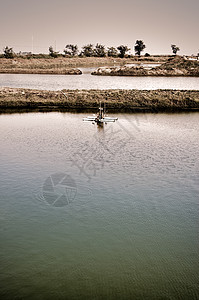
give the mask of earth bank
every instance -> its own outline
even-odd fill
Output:
[[[0,88],[0,111],[3,112],[7,110],[15,110],[19,111],[23,109],[30,110],[40,109],[43,110],[69,110],[76,109],[80,110],[89,109],[94,110],[98,108],[100,102],[105,103],[108,110],[114,110],[118,112],[125,110],[141,111],[150,110],[158,112],[159,111],[172,111],[195,110],[199,110],[199,91],[181,90],[74,90],[52,91],[46,91],[25,89],[13,88]]]
[[[91,74],[93,75],[116,76],[194,76],[198,77],[199,75],[199,61],[195,60],[189,60],[185,58],[176,56],[176,57],[168,59],[168,61],[164,63],[159,66],[149,69],[145,68],[141,66],[128,66],[128,65],[117,67],[107,67],[105,68],[101,67],[96,70]]]

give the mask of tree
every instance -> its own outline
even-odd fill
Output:
[[[116,48],[112,47],[108,47],[108,53],[107,53],[109,57],[117,57],[118,56],[118,52]]]
[[[180,48],[175,45],[171,45],[172,50],[174,55],[176,55],[179,50],[180,52]]]
[[[94,56],[94,52],[93,45],[92,44],[88,44],[82,47],[82,50],[83,48],[82,54],[87,57],[89,57]]]
[[[64,50],[65,55],[68,55],[73,56],[77,55],[78,51],[78,46],[76,45],[69,44],[67,45],[66,46]]]
[[[124,58],[126,52],[130,50],[127,46],[121,45],[116,48],[118,49],[120,53],[119,56],[120,58]]]
[[[58,52],[54,51],[52,46],[50,46],[49,49],[49,55],[54,58],[58,57]]]
[[[94,55],[98,57],[105,57],[106,55],[105,46],[97,43],[94,50]]]
[[[13,48],[9,48],[7,45],[4,49],[4,57],[6,58],[10,58],[10,59],[14,58],[14,53]]]
[[[135,53],[136,55],[140,56],[141,52],[147,47],[143,44],[145,43],[141,40],[137,40],[134,47]]]

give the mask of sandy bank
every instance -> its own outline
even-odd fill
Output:
[[[199,110],[199,91],[161,90],[84,90],[73,90],[53,91],[47,91],[23,89],[7,88],[0,88],[0,111],[3,112],[8,109],[11,110],[17,110],[19,111],[23,109],[30,110],[40,109],[45,110],[67,110],[76,109],[80,110],[87,109],[97,109],[100,101],[105,102],[109,110],[115,110],[119,112],[123,110],[146,111],[144,110],[168,111]]]
[[[62,68],[57,69],[55,68],[50,69],[46,68],[40,69],[41,68],[33,69],[29,69],[19,68],[21,69],[13,68],[12,70],[8,68],[9,69],[2,69],[1,68],[0,73],[5,74],[5,73],[10,74],[10,73],[15,74],[33,74],[54,75],[81,75],[82,73],[82,71],[76,68],[72,68],[68,69]]]

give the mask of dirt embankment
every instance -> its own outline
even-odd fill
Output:
[[[92,57],[76,57],[66,58],[62,57],[54,58],[22,58],[18,57],[11,59],[0,58],[0,73],[4,73],[37,74],[70,74],[71,72],[75,74],[80,74],[73,69],[84,67],[95,67],[111,65],[111,66],[118,65],[124,65],[128,63],[139,62],[145,61],[145,63],[158,62],[162,62],[167,61],[168,57],[161,56],[163,57],[153,57],[147,58],[143,57],[139,58],[138,57],[130,58],[118,58],[106,57],[102,58]]]
[[[171,59],[157,67],[149,69],[147,69],[141,66],[130,66],[132,67],[126,66],[117,67],[105,68],[99,68],[93,72],[92,71],[92,75],[117,76],[194,76],[198,77],[199,75],[199,61],[195,60],[189,60],[178,56]]]
[[[74,66],[70,66],[69,64],[63,64],[60,60],[54,61],[51,59],[21,59],[23,58],[9,59],[1,58],[0,61],[0,73],[24,74],[48,74],[69,75],[80,75],[82,74],[81,70],[80,70]]]
[[[0,91],[0,111],[4,112],[7,110],[20,111],[24,109],[28,111],[35,110],[42,110],[46,111],[57,110],[67,110],[76,109],[80,110],[87,109],[97,109],[100,101],[106,104],[109,110],[114,110],[119,112],[124,110],[143,111],[149,110],[158,112],[159,111],[172,111],[195,110],[199,110],[199,91],[160,90],[74,90],[52,91],[31,90],[25,89],[1,88]]]

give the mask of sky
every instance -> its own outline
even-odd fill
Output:
[[[131,53],[134,54],[134,47],[136,40],[143,40],[146,48],[143,54],[147,52],[151,54],[172,54],[171,48],[171,44],[175,44],[180,48],[179,55],[191,55],[199,52],[199,0],[144,0],[140,1],[136,0],[56,0],[0,0],[0,54],[5,46],[12,47],[15,53],[21,51],[23,52],[28,51],[36,53],[48,53],[49,46],[53,46],[54,50],[58,51],[62,54],[64,47],[68,44],[77,44],[80,50],[82,46],[90,43],[92,44],[101,43],[107,47],[123,45],[127,45],[131,49]]]

